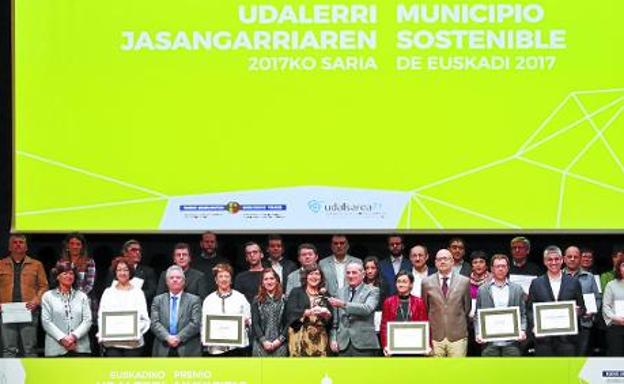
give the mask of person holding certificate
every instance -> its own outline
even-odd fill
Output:
[[[288,297],[287,307],[288,338],[290,357],[316,357],[327,356],[329,341],[329,334],[328,329],[331,324],[330,320],[332,316],[327,300],[324,276],[318,265],[314,264],[305,267],[301,276],[301,286],[293,289]]]
[[[6,358],[16,358],[21,351],[25,357],[37,357],[37,331],[39,320],[39,310],[42,296],[48,289],[48,283],[42,263],[32,258],[27,255],[28,247],[26,235],[14,233],[9,236],[9,255],[0,261],[0,310],[2,314],[2,323],[1,330],[3,351],[2,356]]]
[[[474,326],[477,344],[485,344],[480,354],[487,357],[506,356],[521,356],[521,350],[518,341],[522,341],[526,339],[527,320],[523,289],[520,285],[509,281],[507,277],[510,266],[509,258],[503,254],[495,254],[491,260],[491,267],[492,279],[479,287],[476,300],[476,315],[474,321]],[[508,308],[510,307],[518,307],[520,318],[520,329],[517,340],[504,340],[485,343],[483,339],[486,335],[481,335],[481,325],[479,321],[479,311],[483,309],[498,308]],[[514,325],[509,322],[502,322],[498,323],[492,322],[492,324],[500,327],[502,329],[487,329],[492,335],[496,335],[513,333],[513,329],[503,329],[508,325]]]
[[[207,315],[242,315],[245,330],[242,335],[240,347],[224,345],[205,345],[205,353],[209,355],[232,356],[248,356],[249,339],[246,331],[251,322],[251,313],[250,304],[242,293],[232,289],[233,271],[232,267],[226,263],[219,263],[213,269],[213,274],[216,282],[217,290],[206,297],[202,306],[202,317],[205,321]]]
[[[106,288],[101,298],[98,313],[98,340],[105,348],[105,357],[141,357],[144,343],[143,335],[150,329],[150,321],[147,310],[146,298],[141,288],[134,286],[131,280],[134,276],[134,264],[130,259],[119,257],[113,260],[111,268],[115,275],[115,279],[110,287]],[[111,327],[124,329],[110,330]],[[129,336],[118,336],[124,334]]]
[[[528,316],[530,324],[534,330],[559,328],[562,323],[570,323],[572,317],[567,321],[558,317],[551,317],[545,316],[541,317],[541,323],[536,323],[537,317],[533,310],[533,303],[553,303],[563,301],[576,301],[576,314],[583,314],[585,310],[580,283],[562,271],[563,257],[561,249],[556,246],[549,246],[544,250],[543,257],[544,263],[547,269],[547,273],[533,280],[530,285],[527,305],[529,309]],[[540,336],[536,334],[535,341],[535,356],[575,356],[577,349],[577,335],[569,335]],[[574,333],[574,324],[570,324],[569,333]],[[555,310],[550,310],[550,314],[561,314]]]
[[[168,291],[158,295],[154,299],[151,306],[151,330],[155,337],[152,350],[153,357],[196,357],[201,356],[201,351],[199,334],[201,318],[201,302],[199,296],[185,292],[185,274],[183,268],[177,265],[172,265],[165,272],[165,278]]]
[[[403,269],[396,274],[395,285],[397,294],[389,297],[384,301],[383,306],[380,330],[381,341],[384,355],[388,356],[387,323],[395,321],[409,322],[410,321],[428,321],[427,313],[423,300],[411,294],[414,282],[414,276]]]
[[[603,298],[603,305],[602,314],[607,326],[607,352],[608,356],[624,356],[624,259],[620,259],[616,264],[615,273],[615,279],[611,281],[606,285]]]
[[[602,302],[602,296],[593,274],[581,268],[581,252],[579,248],[575,246],[568,246],[564,252],[564,265],[565,263],[564,273],[579,281],[586,309],[586,313],[580,318],[580,326],[577,345],[577,356],[586,356],[589,351],[590,334],[597,314]]]
[[[273,268],[266,268],[263,272],[258,294],[254,299],[251,307],[253,338],[252,356],[263,357],[284,357],[288,355],[287,345],[286,340],[287,340],[288,328],[286,322],[286,302],[283,295],[279,276]]]
[[[89,299],[85,293],[73,287],[76,280],[76,273],[71,263],[67,261],[59,261],[51,272],[57,283],[57,288],[47,291],[42,298],[42,325],[45,332],[45,356],[63,356],[70,357],[89,356],[91,352],[89,337],[88,333],[92,323],[92,315]]]

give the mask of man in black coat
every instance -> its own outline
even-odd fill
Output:
[[[584,303],[580,284],[577,280],[562,272],[563,257],[561,249],[556,246],[550,246],[545,249],[543,259],[548,272],[533,280],[530,287],[527,306],[530,326],[534,329],[536,325],[534,321],[533,303],[565,301],[575,301],[577,306],[577,318],[585,312]],[[575,356],[577,348],[577,335],[560,336],[535,337],[535,352],[536,356]]]

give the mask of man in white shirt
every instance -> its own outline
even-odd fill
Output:
[[[345,286],[346,282],[346,275],[345,273],[347,264],[354,262],[362,263],[361,260],[352,256],[347,253],[349,249],[349,243],[345,235],[334,235],[331,239],[331,249],[333,254],[320,261],[319,266],[324,275],[327,289],[330,296],[336,296],[339,290]]]
[[[185,292],[185,272],[179,265],[172,265],[165,273],[167,291],[155,297],[151,307],[151,329],[155,336],[153,348],[153,357],[182,357],[201,356],[200,341],[199,335],[201,319],[201,302],[198,296]]]
[[[416,245],[410,249],[409,258],[411,265],[411,272],[414,278],[414,282],[411,294],[418,297],[421,297],[422,281],[428,276],[436,272],[435,268],[430,267],[426,264],[429,258],[428,249],[423,245]]]
[[[284,246],[282,237],[279,235],[268,235],[267,250],[268,257],[265,266],[274,270],[280,278],[280,282],[284,288],[286,286],[288,275],[297,269],[297,265],[292,261],[284,257]]]
[[[549,246],[545,249],[543,257],[544,263],[547,269],[547,273],[533,280],[529,289],[527,308],[529,308],[528,314],[530,326],[534,328],[538,325],[534,323],[533,303],[563,301],[567,301],[572,300],[576,301],[578,314],[581,315],[585,313],[584,305],[580,283],[577,280],[562,272],[563,258],[562,252],[560,248],[556,246]],[[577,335],[570,336],[561,336],[535,337],[535,352],[536,356],[575,356],[577,348]]]
[[[514,307],[518,307],[520,314],[520,323],[521,329],[518,341],[510,340],[491,342],[485,344],[482,352],[482,356],[492,357],[497,356],[521,356],[521,350],[518,342],[526,339],[527,318],[523,291],[520,285],[510,282],[507,278],[510,262],[508,256],[501,254],[495,254],[491,260],[491,264],[492,280],[483,284],[478,291],[476,302],[476,314],[474,323],[476,339],[477,343],[483,344],[478,313],[480,309]]]
[[[409,271],[411,266],[409,260],[403,255],[404,247],[403,236],[396,234],[388,236],[387,241],[389,256],[381,260],[379,264],[380,272],[382,279],[387,283],[388,289],[388,295],[392,295],[396,294],[395,279],[397,273],[402,270]]]

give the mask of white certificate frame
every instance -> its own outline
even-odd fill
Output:
[[[1,316],[3,324],[15,324],[32,323],[32,313],[27,307],[25,302],[13,302],[2,304],[2,316]]]
[[[530,287],[531,284],[533,280],[537,278],[539,276],[533,275],[528,275],[510,274],[509,277],[509,281],[520,285],[522,288],[525,295],[528,295]]]
[[[429,345],[430,335],[429,322],[408,322],[387,322],[387,350],[390,355],[409,354],[427,354],[431,351]],[[418,346],[402,347],[396,345],[395,338],[398,333],[401,333],[396,331],[409,331],[411,330],[421,330],[422,337]]]
[[[243,314],[222,315],[214,314],[204,314],[202,321],[202,344],[205,346],[217,346],[240,347],[244,347],[245,337],[244,339],[245,326]],[[225,324],[232,323],[228,326],[236,327],[237,331],[237,336],[234,338],[211,338],[211,328],[214,321],[218,321],[221,326]]]
[[[517,341],[520,337],[521,330],[520,308],[516,305],[511,307],[497,308],[483,308],[478,310],[477,314],[479,322],[479,328],[480,336],[485,342],[504,341]],[[514,328],[511,332],[504,334],[491,334],[486,327],[487,324],[486,317],[495,315],[506,315],[511,316]]]
[[[103,342],[112,341],[135,341],[140,339],[138,320],[139,318],[138,311],[102,311],[101,315],[102,319],[101,321],[102,327],[100,331],[100,338]],[[120,333],[111,333],[107,328],[108,321],[115,321],[115,318],[119,318],[118,321],[123,319],[132,323],[132,328]]]
[[[558,336],[569,335],[578,335],[578,322],[576,308],[576,301],[561,301],[559,302],[549,302],[533,303],[533,310],[535,325],[535,330],[534,332],[536,337]],[[568,314],[568,325],[565,327],[552,328],[554,327],[545,327],[543,323],[543,311],[552,310],[555,309],[565,309]]]

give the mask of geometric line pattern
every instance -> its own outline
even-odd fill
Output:
[[[93,204],[65,207],[47,208],[47,209],[19,212],[14,215],[19,216],[26,216],[35,215],[58,212],[65,212],[82,210],[133,204],[137,204],[167,199],[168,196],[160,192],[115,178],[100,174],[64,163],[27,152],[21,151],[16,151],[17,155],[33,159],[52,166],[64,169],[107,182],[115,184],[126,188],[143,192],[155,196],[150,198],[124,200],[113,202],[105,202]]]
[[[437,198],[423,193],[429,189],[480,173],[488,169],[516,161],[560,174],[556,214],[553,220],[556,228],[561,228],[566,192],[566,182],[568,178],[573,178],[602,188],[624,194],[624,189],[606,182],[584,175],[580,175],[571,171],[593,146],[598,144],[603,146],[609,154],[615,166],[621,171],[624,180],[624,166],[604,133],[620,118],[624,108],[624,88],[613,88],[611,89],[575,91],[566,96],[531,134],[513,155],[478,166],[424,185],[411,191],[411,201],[417,204],[420,208],[435,224],[439,228],[444,228],[443,223],[432,214],[423,201],[434,202],[467,214],[494,222],[505,227],[519,229],[520,225],[502,217],[494,217],[478,209],[471,207],[460,206],[450,201]],[[545,144],[551,142],[559,137],[584,123],[589,124],[594,132],[593,136],[588,140],[563,169],[546,162],[529,158],[527,154]],[[558,128],[553,132],[539,140],[535,140],[553,121],[556,116],[566,107],[570,107],[569,103],[575,103],[581,116],[563,127]],[[578,96],[613,94],[615,99],[590,112]],[[596,124],[595,118],[611,108],[618,108],[611,117],[601,128]],[[406,228],[415,228],[409,216]]]

